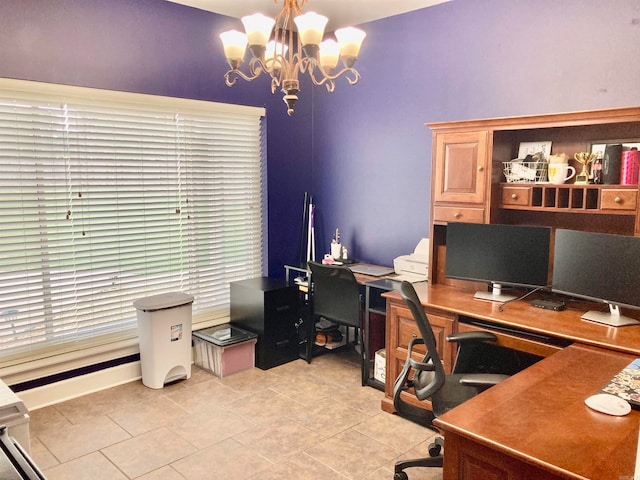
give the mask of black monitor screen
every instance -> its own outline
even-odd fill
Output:
[[[479,281],[490,283],[532,287],[548,287],[549,257],[551,229],[546,227],[492,224],[449,223],[447,227],[446,242],[446,259],[445,276],[452,278]]]
[[[555,242],[552,289],[557,292],[588,299],[636,309],[640,309],[640,238],[629,236],[557,229],[555,236]]]

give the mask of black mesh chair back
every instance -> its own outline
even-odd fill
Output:
[[[361,326],[361,312],[360,291],[354,275],[348,268],[343,266],[327,265],[309,261],[309,267],[311,271],[311,277],[313,284],[313,312],[316,317],[322,317],[340,324],[358,328]]]
[[[312,293],[311,297],[312,313],[312,320],[309,325],[307,345],[307,357],[309,362],[311,358],[311,346],[315,336],[315,321],[319,318],[323,318],[345,326],[356,328],[356,340],[361,342],[362,334],[362,312],[359,286],[353,273],[348,267],[323,264],[315,262],[308,262],[308,266],[311,272]],[[361,360],[361,375],[362,385],[366,385],[366,377],[368,373],[365,363],[365,348],[360,348]]]
[[[422,401],[431,398],[433,413],[437,416],[446,411],[445,402],[443,402],[441,393],[446,381],[446,374],[440,357],[438,353],[435,336],[416,292],[412,284],[408,282],[402,282],[400,290],[401,296],[410,309],[418,327],[426,348],[426,354],[420,363],[432,365],[432,370],[416,370],[413,379],[414,392],[417,398]]]
[[[403,368],[394,383],[394,407],[399,415],[431,428],[435,428],[432,422],[435,418],[476,395],[485,389],[506,379],[507,375],[482,373],[455,373],[447,375],[437,350],[436,338],[420,300],[412,284],[405,281],[400,285],[400,293],[411,312],[414,320],[420,331],[420,337],[415,337],[410,340],[408,346],[408,355]],[[395,464],[394,473],[394,480],[407,480],[408,476],[404,469],[416,467],[443,467],[443,456],[441,452],[444,443],[441,437],[437,437],[429,447],[429,457],[400,461]],[[496,341],[496,336],[488,332],[465,332],[448,336],[446,340],[458,342],[460,346],[459,351],[479,343]],[[419,407],[403,398],[409,390],[413,391],[419,401],[431,400],[431,411]],[[424,345],[426,349],[420,360],[416,360],[418,352],[414,348],[418,345]]]

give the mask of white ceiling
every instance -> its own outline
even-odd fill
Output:
[[[314,11],[329,17],[327,30],[331,31],[347,25],[355,25],[427,7],[446,2],[451,0],[307,0],[302,11]],[[246,15],[259,12],[272,17],[280,10],[283,4],[283,0],[278,0],[277,4],[272,0],[166,0],[216,13],[239,18]]]

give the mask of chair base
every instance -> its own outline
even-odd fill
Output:
[[[428,450],[430,456],[417,459],[413,459],[396,462],[394,469],[394,480],[409,480],[408,474],[404,470],[408,468],[418,467],[435,468],[442,468],[444,458],[441,452],[444,445],[444,440],[440,437],[436,437],[434,441],[429,445]]]
[[[394,471],[394,480],[409,480],[408,474],[404,470],[408,468],[417,467],[424,467],[433,468],[437,467],[441,468],[443,465],[443,457],[444,456],[440,455],[436,457],[431,457],[409,460],[398,462],[396,463]]]

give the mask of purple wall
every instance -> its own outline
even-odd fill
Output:
[[[279,92],[271,96],[267,79],[226,88],[222,77],[226,69],[217,35],[231,26],[240,27],[237,20],[160,0],[4,0],[0,1],[0,76],[161,95],[266,106],[267,110],[269,206],[268,265],[270,276],[283,276],[282,265],[297,260],[303,192],[311,191],[317,203],[318,256],[327,251],[332,231],[339,226],[345,244],[357,259],[390,265],[395,256],[409,252],[428,231],[431,139],[425,122],[640,105],[640,5],[637,0],[562,2],[555,0],[459,0],[363,25],[369,34],[357,67],[364,78],[353,88],[341,79],[331,95],[304,82],[294,117],[287,117]]]
[[[314,114],[314,147],[313,182],[324,233],[317,243],[327,251],[333,229],[340,227],[343,241],[358,259],[391,266],[393,257],[410,252],[421,236],[428,236],[431,162],[431,134],[425,122],[523,115],[640,105],[640,4],[639,0],[582,1],[530,0],[455,0],[444,4],[362,25],[368,34],[357,67],[363,78],[354,88],[341,83],[333,94],[317,93]]]

